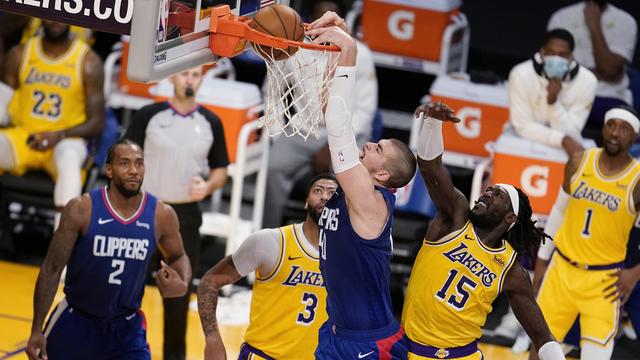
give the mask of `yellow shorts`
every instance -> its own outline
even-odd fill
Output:
[[[537,300],[546,321],[553,335],[560,341],[564,338],[579,314],[580,322],[581,342],[586,341],[605,346],[613,339],[618,329],[620,302],[616,301],[612,303],[610,299],[605,299],[605,288],[615,282],[615,278],[610,277],[616,270],[588,270],[580,269],[572,265],[555,253],[550,262],[539,292]]]
[[[38,169],[46,171],[51,177],[55,178],[56,174],[56,168],[53,159],[53,148],[46,151],[39,151],[31,149],[27,144],[27,140],[30,134],[30,132],[20,127],[12,127],[5,129],[0,129],[0,134],[8,138],[12,148],[12,155],[14,159],[15,167],[9,171],[14,174],[21,177],[27,170],[34,169]]]
[[[477,352],[471,355],[463,357],[457,358],[454,360],[483,360],[484,358],[482,353],[479,349]],[[409,352],[408,356],[408,360],[434,360],[431,358],[425,357],[418,355]]]

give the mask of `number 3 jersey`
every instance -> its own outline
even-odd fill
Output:
[[[42,46],[42,37],[38,36],[29,40],[24,46],[19,72],[19,86],[11,100],[8,111],[13,124],[33,132],[52,131],[70,128],[85,122],[86,116],[83,77],[83,70],[84,58],[90,48],[82,41],[74,40],[67,51],[56,59],[52,59],[45,55]]]
[[[253,288],[250,317],[250,324],[245,334],[245,341],[251,346],[260,350],[272,358],[280,360],[299,360],[314,359],[314,354],[318,341],[318,332],[321,325],[327,320],[326,305],[326,293],[322,276],[320,272],[317,254],[309,248],[310,244],[305,240],[301,224],[280,227],[280,254],[275,267],[270,273],[264,274],[256,269],[256,279]]]
[[[621,262],[625,259],[629,234],[637,215],[633,199],[633,191],[639,179],[640,173],[640,163],[633,159],[626,169],[612,176],[606,176],[599,170],[598,163],[603,149],[597,148],[585,151],[579,167],[571,181],[570,190],[570,200],[566,210],[563,222],[555,237],[556,246],[562,254],[574,261],[584,264],[593,265],[603,265]]]
[[[117,317],[130,314],[140,308],[145,283],[148,264],[156,246],[154,223],[157,198],[145,192],[141,192],[142,199],[136,212],[128,219],[121,218],[109,203],[106,186],[90,191],[92,205],[90,223],[86,233],[78,238],[68,262],[64,290],[67,300],[73,308],[95,317],[104,318]]]
[[[424,240],[413,268],[407,290],[402,317],[402,323],[408,337],[415,342],[425,345],[443,348],[464,346],[479,338],[487,316],[492,310],[492,303],[501,291],[507,273],[516,260],[517,255],[512,246],[503,240],[500,248],[492,249],[483,244],[475,233],[469,220],[462,229],[436,241]]]

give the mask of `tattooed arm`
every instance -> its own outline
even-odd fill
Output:
[[[34,298],[34,314],[32,325],[31,335],[27,345],[26,352],[30,360],[39,359],[46,359],[46,339],[43,333],[43,323],[53,301],[59,283],[62,270],[66,265],[79,235],[87,230],[89,222],[89,215],[91,211],[91,201],[89,196],[85,195],[72,199],[64,208],[59,226],[53,236],[46,256],[40,270],[35,287]]]
[[[225,349],[219,332],[216,313],[219,289],[226,285],[234,283],[256,269],[258,275],[271,273],[277,266],[281,244],[279,229],[263,229],[252,234],[245,240],[235,253],[226,257],[217,264],[202,277],[198,289],[198,309],[205,337],[205,360],[212,360],[226,359]]]
[[[205,347],[205,359],[226,359],[226,352],[219,331],[216,316],[219,289],[223,286],[234,283],[241,278],[233,262],[232,256],[228,255],[204,275],[201,280],[198,289],[198,310],[206,340]]]

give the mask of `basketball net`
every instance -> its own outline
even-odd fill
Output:
[[[214,54],[223,57],[233,57],[243,52],[248,41],[259,55],[264,59],[267,66],[264,115],[259,121],[269,135],[283,134],[287,136],[301,135],[305,140],[312,134],[316,136],[320,122],[324,120],[324,112],[327,102],[328,93],[338,62],[339,48],[335,46],[319,45],[308,42],[300,42],[272,36],[249,27],[250,18],[238,17],[230,14],[228,4],[211,8],[210,39],[210,48]]]
[[[265,60],[267,70],[264,94],[265,110],[260,122],[270,136],[282,134],[288,137],[299,135],[306,139],[312,134],[317,137],[317,131],[324,121],[324,111],[326,107],[329,88],[333,80],[338,58],[339,52],[325,50],[298,48],[297,52],[290,55],[279,49],[259,47],[254,44],[253,49]],[[274,53],[280,57],[284,55],[287,59],[279,60],[275,59]]]

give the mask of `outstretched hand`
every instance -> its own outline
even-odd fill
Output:
[[[162,297],[167,298],[179,297],[183,296],[187,293],[188,287],[187,283],[183,280],[177,272],[162,260],[161,261],[161,266],[156,275],[157,284]]]
[[[415,116],[419,118],[425,117],[429,117],[437,119],[443,121],[447,121],[457,123],[461,121],[461,119],[454,116],[453,110],[447,105],[440,101],[438,102],[432,102],[425,105],[421,105],[417,108],[415,112]]]

